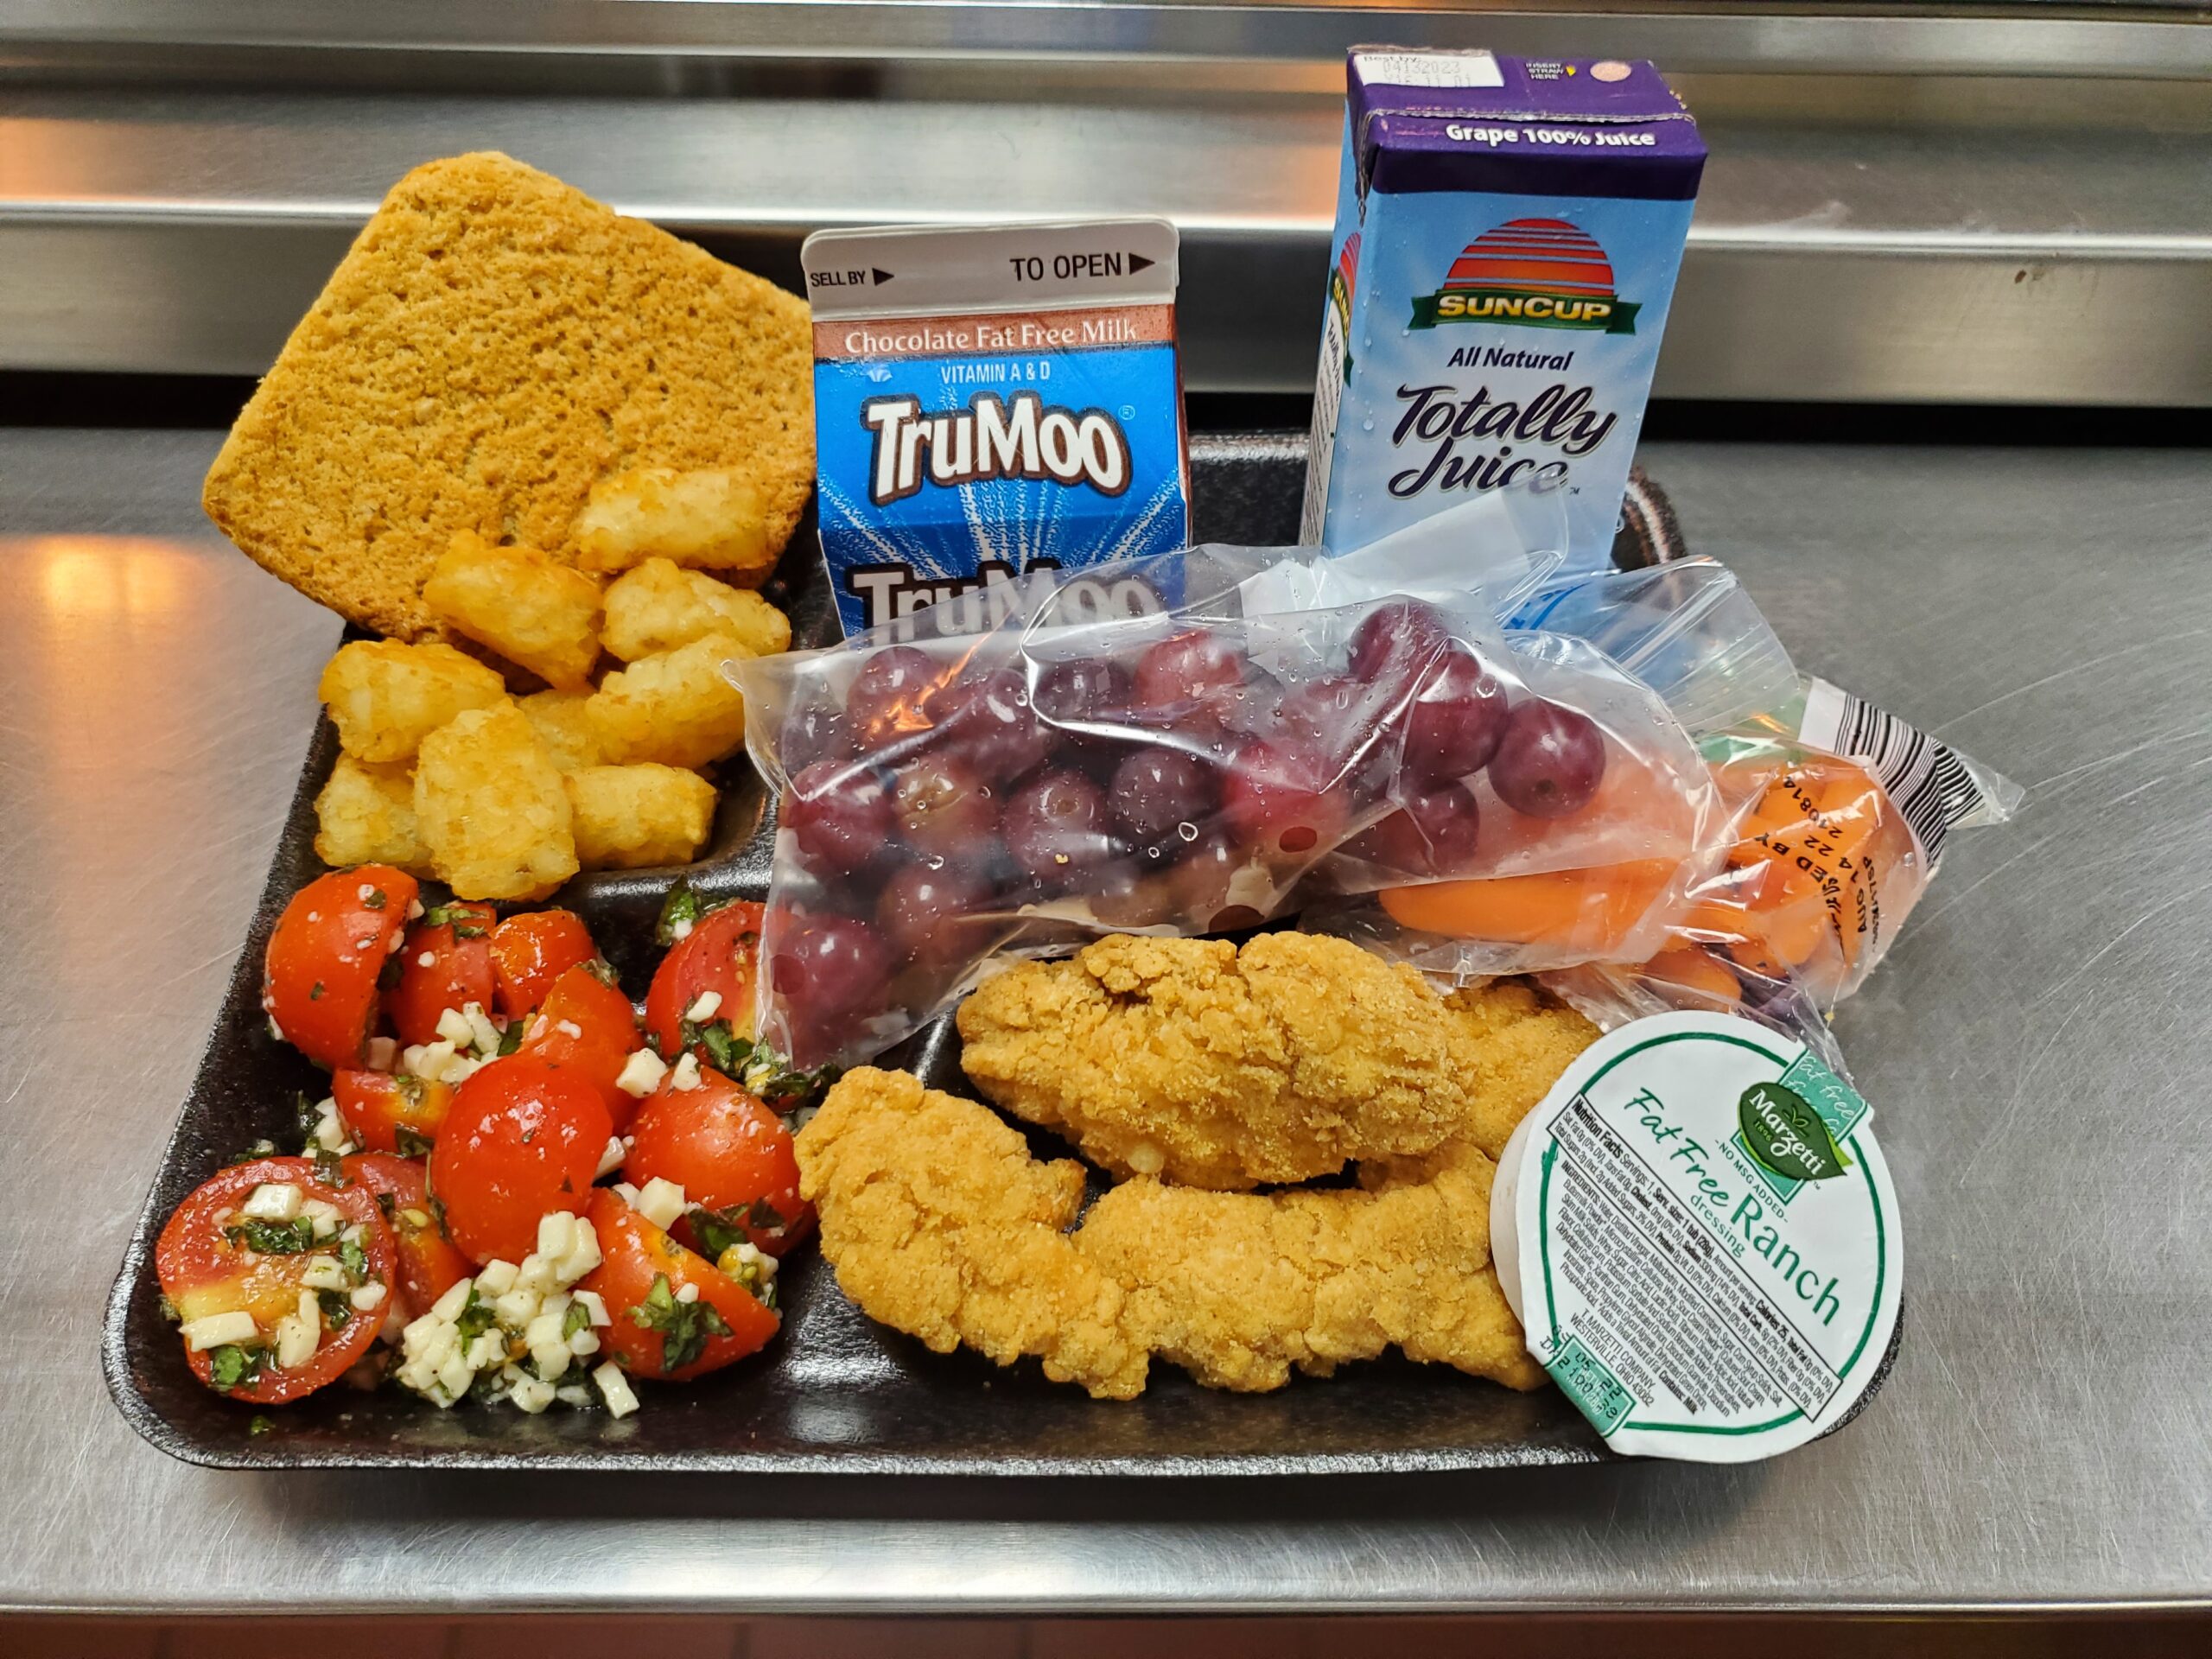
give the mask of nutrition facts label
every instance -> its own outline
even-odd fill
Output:
[[[1504,1148],[1492,1197],[1492,1245],[1503,1285],[1522,1319],[1530,1350],[1616,1450],[1714,1461],[1743,1461],[1788,1449],[1822,1432],[1859,1400],[1879,1367],[1896,1323],[1900,1265],[1895,1198],[1862,1101],[1836,1073],[1794,1039],[1736,1016],[1675,1013],[1621,1027],[1580,1057]]]
[[[1675,1197],[1660,1174],[1622,1135],[1608,1128],[1587,1098],[1577,1096],[1552,1126],[1558,1236],[1555,1268],[1580,1290],[1584,1304],[1573,1320],[1573,1331],[1593,1353],[1631,1357],[1634,1369],[1647,1368],[1693,1412],[1741,1413],[1788,1408],[1816,1414],[1832,1400],[1840,1380],[1796,1329],[1777,1302],[1738,1272],[1714,1229]]]

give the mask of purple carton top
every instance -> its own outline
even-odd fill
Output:
[[[1650,62],[1604,59],[1522,59],[1474,51],[1357,47],[1349,54],[1348,111],[1361,188],[1387,192],[1474,191],[1678,200],[1694,198],[1707,152],[1693,118]]]

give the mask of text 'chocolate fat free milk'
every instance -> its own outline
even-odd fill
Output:
[[[1571,570],[1605,567],[1707,152],[1688,111],[1648,61],[1514,59],[1487,53],[1357,48],[1350,56],[1346,120],[1301,539],[1346,552],[1487,490],[1520,483],[1567,492]]]

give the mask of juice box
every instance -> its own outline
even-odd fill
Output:
[[[1605,568],[1707,151],[1686,109],[1648,61],[1516,59],[1485,52],[1357,48],[1351,54],[1338,206],[1302,523],[1302,541],[1349,551],[1479,493],[1516,484],[1567,491],[1570,571]]]
[[[1178,234],[1166,220],[1134,219],[1023,226],[837,231],[810,235],[801,251],[813,314],[819,524],[823,550],[843,628],[849,634],[951,598],[967,600],[988,626],[995,587],[1033,569],[1075,568],[1182,548],[1187,533],[1186,448],[1175,332]]]

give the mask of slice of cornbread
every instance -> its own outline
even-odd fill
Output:
[[[359,235],[236,423],[206,480],[203,502],[211,518],[255,561],[355,623],[403,640],[453,638],[420,591],[457,531],[525,543],[573,563],[572,525],[595,480],[637,467],[734,469],[753,484],[776,549],[787,542],[806,504],[813,475],[810,318],[804,301],[639,220],[622,217],[552,177],[494,152],[431,162],[401,179]]]

